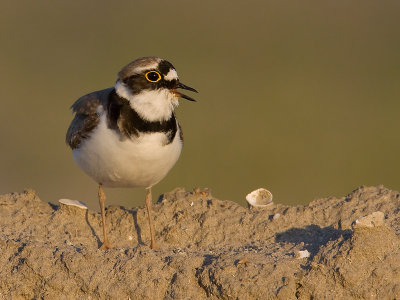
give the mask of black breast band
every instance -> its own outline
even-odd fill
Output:
[[[172,113],[170,118],[165,121],[148,121],[139,116],[139,115],[130,105],[129,101],[119,96],[114,89],[110,94],[107,102],[108,118],[108,127],[118,131],[123,135],[127,137],[137,136],[141,133],[162,132],[167,135],[167,144],[170,144],[173,140],[177,131],[177,125],[174,113]]]

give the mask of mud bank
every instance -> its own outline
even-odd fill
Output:
[[[400,194],[379,185],[377,187],[360,187],[345,197],[318,199],[305,206],[287,206],[273,203],[266,208],[249,209],[232,202],[215,199],[207,189],[190,192],[179,188],[163,195],[153,207],[155,227],[159,250],[155,251],[148,248],[150,236],[144,207],[130,208],[109,206],[106,215],[110,240],[116,248],[105,252],[98,249],[102,236],[100,213],[62,204],[58,206],[43,202],[32,190],[0,196],[0,299],[90,299],[256,299],[365,298],[400,298]]]

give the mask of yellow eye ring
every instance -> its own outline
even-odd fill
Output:
[[[156,71],[150,71],[145,74],[146,79],[150,82],[154,82],[153,83],[157,82],[161,80],[161,74]]]

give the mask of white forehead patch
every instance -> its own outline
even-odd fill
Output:
[[[175,69],[170,69],[168,73],[164,76],[164,80],[170,81],[178,79],[178,75]]]

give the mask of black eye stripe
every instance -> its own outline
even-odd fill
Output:
[[[166,74],[164,74],[158,69],[149,69],[141,73],[137,73],[125,78],[121,78],[121,80],[129,89],[133,95],[138,94],[145,90],[170,89],[168,90],[176,89],[179,81],[176,79],[171,80],[167,80],[167,81],[163,79]],[[150,72],[154,72],[156,74],[150,74]],[[156,78],[156,76],[160,76],[160,79]],[[168,72],[170,70],[168,67]]]

